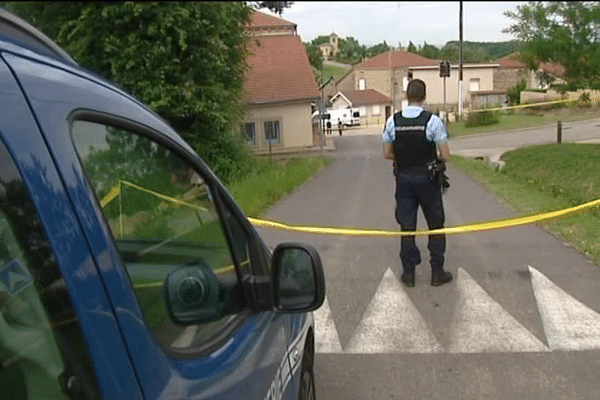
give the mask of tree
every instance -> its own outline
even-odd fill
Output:
[[[169,122],[215,171],[223,180],[228,181],[236,172],[247,155],[240,136],[238,122],[244,111],[242,100],[246,63],[248,37],[245,28],[250,19],[252,7],[244,2],[9,2],[4,5],[45,33],[62,47],[81,65],[114,83],[141,100]],[[254,7],[287,6],[291,2],[255,2]]]
[[[338,39],[339,52],[334,58],[335,60],[352,64],[361,61],[365,53],[365,48],[359,44],[359,43],[355,38],[351,37],[347,37]]]
[[[562,65],[565,69],[565,79],[569,82],[581,86],[600,80],[600,3],[596,2],[530,2],[526,4],[517,5],[516,11],[508,11],[504,14],[516,22],[502,32],[512,34],[522,41],[520,52],[522,60],[530,69],[537,70],[540,63],[548,62]]]
[[[330,37],[328,36],[320,35],[311,41],[311,44],[318,46],[322,44],[325,44],[330,42]]]
[[[323,56],[322,52],[318,46],[312,43],[303,43],[306,52],[309,60],[309,62],[313,69],[318,85],[321,79],[319,71],[321,71],[323,66]]]
[[[432,59],[436,59],[439,58],[440,53],[440,49],[432,45],[428,45],[425,41],[423,45],[418,52],[418,54],[424,57]]]
[[[280,15],[281,16],[285,8],[289,8],[295,2],[281,1],[253,1],[249,3],[254,7],[258,9],[263,8],[267,8],[271,11]]]
[[[390,50],[390,46],[387,45],[386,41],[384,41],[384,42],[371,47],[366,50],[366,56],[369,57],[373,57],[386,52]]]
[[[412,41],[409,41],[409,43],[407,47],[407,51],[415,54],[419,51],[418,50],[414,44],[413,45]]]

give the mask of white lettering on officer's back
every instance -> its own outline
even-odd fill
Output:
[[[401,126],[395,127],[395,131],[399,131],[416,130],[420,130],[424,131],[425,130],[425,126],[421,125],[419,126]]]

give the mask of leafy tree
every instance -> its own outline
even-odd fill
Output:
[[[281,1],[253,1],[249,2],[253,7],[258,9],[263,8],[267,8],[271,11],[280,15],[282,14],[284,9],[290,7],[295,2]]]
[[[83,66],[114,83],[141,100],[169,122],[215,171],[226,182],[234,178],[248,160],[248,154],[239,132],[238,122],[244,111],[242,100],[246,62],[248,37],[245,27],[251,16],[252,7],[280,7],[289,6],[290,2],[258,2],[248,4],[244,2],[8,2],[3,5],[35,26],[54,40]]]
[[[516,22],[502,32],[512,34],[522,41],[522,47],[520,51],[522,60],[530,69],[537,70],[540,63],[547,62],[561,64],[565,69],[565,79],[571,83],[581,86],[600,79],[600,3],[596,2],[533,2],[517,5],[516,11],[508,11],[504,14]]]
[[[407,47],[407,51],[416,54],[418,51],[417,47],[411,42],[413,41],[409,41],[409,43]]]
[[[425,42],[424,42],[423,46],[419,49],[418,54],[424,57],[432,59],[436,59],[439,58],[440,53],[440,49],[432,45],[430,45]]]
[[[347,37],[338,39],[339,49],[339,53],[333,57],[336,61],[349,63],[353,64],[360,61],[365,57],[366,51],[365,47],[360,45],[356,39],[352,37]]]
[[[304,43],[305,50],[309,59],[311,65],[318,70],[322,69],[323,63],[323,54],[318,46],[311,43]]]
[[[386,52],[390,50],[392,48],[391,47],[387,45],[386,41],[383,41],[385,42],[369,47],[366,51],[366,56],[369,57],[373,57]]]
[[[312,44],[316,46],[318,46],[322,44],[329,43],[330,39],[330,37],[328,36],[321,35],[312,40],[311,43]]]

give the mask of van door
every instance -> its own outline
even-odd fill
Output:
[[[253,313],[242,281],[250,273],[267,275],[269,266],[256,232],[212,173],[187,145],[158,117],[133,99],[81,72],[77,73],[14,57],[10,60],[44,129],[45,137],[62,173],[108,292],[146,399],[176,398],[213,399],[280,398],[288,387],[290,371],[283,315],[272,312]]]
[[[99,399],[102,394],[106,398],[141,399],[141,393],[115,317],[65,189],[25,99],[6,64],[0,59],[0,334],[0,389],[2,399]]]

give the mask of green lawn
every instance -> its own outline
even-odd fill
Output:
[[[329,65],[325,65],[325,63],[322,68],[322,73],[323,81],[327,80],[330,76],[333,76],[334,80],[342,77],[351,69]]]
[[[230,192],[247,215],[251,217],[259,217],[274,203],[291,193],[330,163],[331,158],[320,156],[311,156],[309,157],[302,157],[281,162],[269,162],[265,160],[259,160],[259,165],[254,172],[244,179],[229,185]]]
[[[600,110],[597,106],[587,108],[567,108],[551,110],[547,110],[542,113],[537,113],[529,111],[516,111],[512,113],[501,113],[499,124],[466,128],[464,122],[449,122],[447,126],[449,134],[452,137],[509,130],[539,126],[550,124],[555,124],[559,120],[565,122],[583,120],[587,119],[600,118]]]
[[[499,171],[493,170],[484,162],[453,155],[451,159],[452,164],[472,177],[513,208],[523,214],[527,214],[568,208],[600,198],[600,144],[578,144],[564,143],[533,146],[506,152],[502,158],[506,163],[505,167]],[[591,258],[596,264],[600,265],[600,209],[596,208],[586,212],[543,225],[545,229],[573,246]]]

